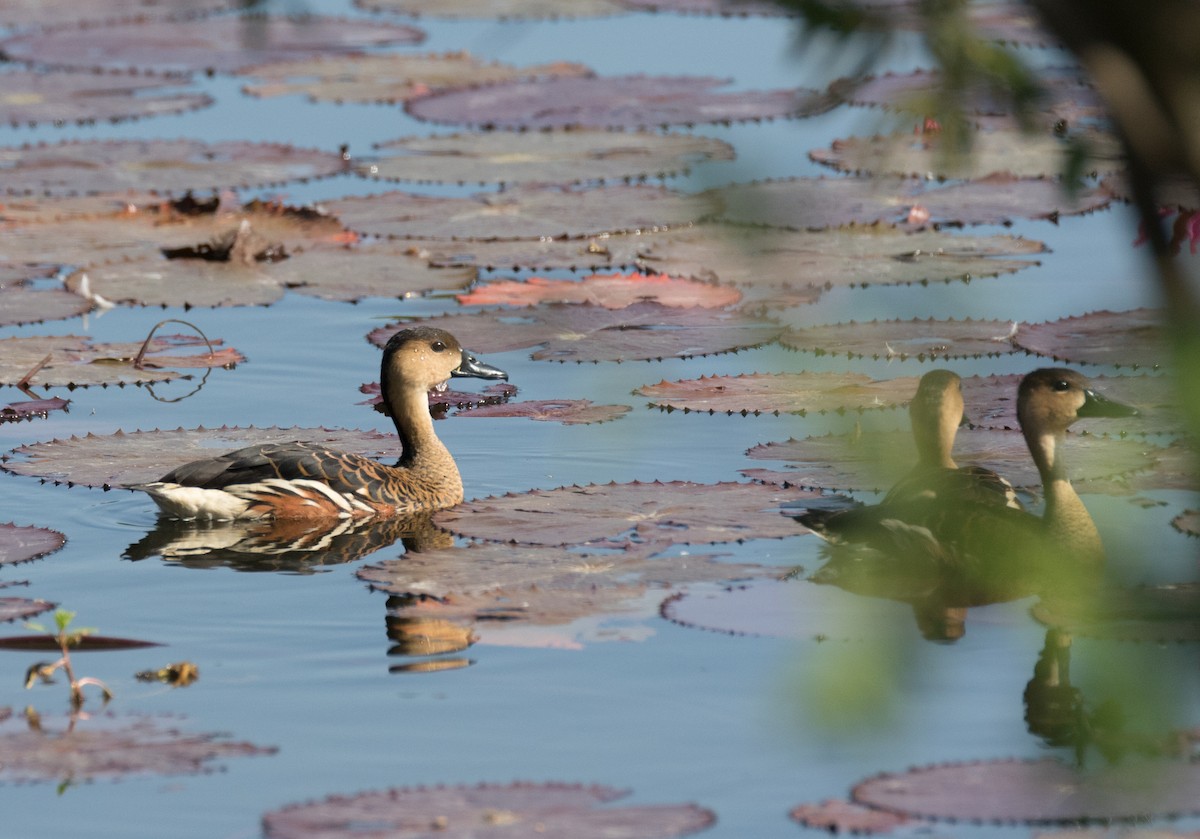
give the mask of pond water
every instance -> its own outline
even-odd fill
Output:
[[[923,642],[912,621],[897,622],[887,657],[862,644],[733,635],[687,628],[653,616],[603,616],[469,649],[472,667],[444,672],[392,672],[385,599],[354,576],[358,566],[401,554],[398,543],[361,560],[300,573],[250,573],[121,556],[156,525],[154,504],[140,494],[56,486],[0,472],[0,519],[58,529],[70,540],[60,553],[4,574],[31,584],[19,594],[56,601],[105,634],[153,640],[166,648],[77,655],[76,669],[112,685],[114,711],[161,714],[186,731],[219,732],[280,750],[275,755],[232,759],[215,775],[128,778],[119,784],[0,786],[1,836],[252,837],[264,811],[329,794],[401,786],[530,780],[598,783],[634,790],[629,802],[695,802],[717,813],[712,838],[791,836],[799,829],[786,815],[797,804],[842,797],[867,775],[935,762],[1034,757],[1056,752],[1026,728],[1022,696],[1044,637],[1022,601],[971,610],[965,636],[952,645]],[[852,417],[664,414],[630,392],[642,384],[722,373],[851,370],[879,377],[922,374],[923,365],[801,355],[773,346],[729,355],[649,363],[569,365],[531,361],[525,351],[489,355],[526,399],[582,399],[634,407],[619,421],[578,427],[511,419],[446,419],[437,428],[459,463],[468,498],[575,484],[660,480],[737,481],[754,444],[850,428]],[[100,340],[136,340],[162,317],[182,316],[246,354],[246,364],[212,372],[198,393],[176,402],[196,384],[73,390],[70,412],[30,423],[0,425],[0,449],[76,434],[219,424],[388,428],[385,419],[360,404],[359,384],[378,378],[378,352],[363,336],[391,316],[425,316],[455,310],[453,297],[334,303],[291,294],[273,306],[204,310],[116,309],[86,318],[4,330],[2,335],[85,334]],[[519,64],[572,59],[603,73],[729,75],[738,89],[823,85],[852,68],[855,56],[828,42],[794,50],[795,25],[783,21],[686,17],[659,14],[549,23],[417,22],[430,35],[420,51],[458,50]],[[1153,286],[1128,213],[1119,209],[1082,217],[971,232],[1014,232],[1050,244],[1040,266],[1011,276],[944,286],[834,290],[804,312],[809,324],[884,317],[986,317],[1033,322],[1105,308],[1119,310],[1154,304]],[[5,145],[43,139],[128,137],[271,140],[368,154],[371,143],[430,130],[392,106],[318,105],[297,97],[257,100],[239,93],[240,79],[219,76],[201,81],[217,105],[190,115],[85,127],[0,130]],[[806,154],[838,137],[872,132],[878,115],[842,109],[814,119],[694,128],[734,145],[737,161],[705,164],[669,185],[684,190],[762,178],[821,174]],[[1168,505],[1140,511],[1121,498],[1087,497],[1115,563],[1140,580],[1192,579],[1195,550],[1166,523],[1193,500],[1180,493],[1157,492]],[[63,686],[22,690],[22,676],[37,654],[0,651],[0,705],[61,714],[67,707]],[[819,562],[818,539],[802,537],[691,549],[784,568]],[[841,726],[813,710],[822,689],[853,671],[863,683],[842,696],[848,706],[882,688],[888,698],[869,714],[843,713]],[[394,188],[349,176],[268,190],[298,204]],[[184,690],[134,682],[132,673],[185,658],[200,666],[201,679]],[[951,364],[959,373],[1024,373],[1038,360],[1016,356]],[[1166,672],[1196,664],[1193,648],[1139,648],[1137,656]],[[1194,725],[1195,680],[1179,678],[1177,720]],[[900,71],[921,65],[920,50],[902,39],[886,65]],[[1076,678],[1099,685],[1106,674],[1088,670],[1085,641]],[[311,10],[358,16],[349,3],[325,0]],[[907,418],[897,410],[879,422],[903,429]],[[428,187],[432,194],[465,194],[475,189]]]

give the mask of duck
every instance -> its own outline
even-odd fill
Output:
[[[1001,575],[1017,566],[1031,570],[1041,568],[1049,561],[1071,568],[1101,567],[1107,557],[1096,525],[1070,481],[1063,450],[1067,428],[1082,417],[1132,417],[1138,410],[1097,394],[1083,375],[1066,368],[1042,368],[1025,375],[1018,388],[1017,414],[1024,439],[1040,475],[1045,506],[1040,516],[1023,509],[1008,483],[988,470],[954,468],[946,440],[954,437],[948,419],[954,412],[953,388],[929,389],[937,398],[913,399],[912,413],[920,460],[914,470],[892,488],[880,504],[832,513],[813,509],[796,517],[800,522],[832,542],[867,544],[889,554],[913,558],[942,569],[979,570],[990,567]],[[936,407],[932,417],[927,415],[930,404]]]
[[[464,500],[462,477],[452,456],[435,432],[427,395],[430,390],[444,391],[450,378],[507,379],[507,373],[474,357],[446,330],[419,324],[396,332],[385,345],[381,365],[381,392],[402,446],[402,454],[394,467],[360,455],[303,442],[257,444],[180,466],[153,482],[128,486],[147,493],[167,516],[184,520],[203,519],[222,520],[340,518],[407,516],[454,506]]]

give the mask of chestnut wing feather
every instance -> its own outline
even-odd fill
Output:
[[[322,481],[338,492],[351,493],[378,480],[379,463],[359,455],[326,449],[314,444],[298,442],[253,445],[211,458],[200,459],[176,468],[161,478],[162,482],[211,489],[222,489],[235,485],[251,484],[270,479],[298,480],[302,479]]]

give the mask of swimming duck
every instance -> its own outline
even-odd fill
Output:
[[[998,477],[975,481],[971,472],[950,468],[948,464],[929,469],[930,458],[949,458],[945,427],[953,397],[941,399],[939,421],[922,420],[923,400],[914,399],[914,433],[922,460],[913,472],[894,487],[880,504],[829,514],[810,510],[797,519],[833,541],[864,542],[889,553],[900,553],[946,567],[1014,560],[1032,567],[1048,556],[1075,566],[1096,566],[1104,563],[1104,549],[1094,522],[1070,482],[1061,450],[1067,428],[1081,417],[1115,417],[1135,415],[1137,410],[1095,394],[1084,377],[1068,368],[1044,368],[1026,375],[1019,386],[1017,412],[1022,432],[1042,480],[1045,509],[1040,517],[1018,508]],[[940,441],[932,451],[922,451],[922,446],[935,439]]]
[[[404,449],[398,463],[392,467],[362,456],[301,442],[261,444],[185,464],[151,483],[130,486],[147,492],[167,514],[181,519],[340,518],[405,515],[450,507],[464,500],[460,474],[452,456],[435,433],[427,395],[430,389],[444,390],[450,377],[506,379],[506,372],[478,361],[448,332],[426,325],[399,330],[385,345],[381,366],[381,391]]]

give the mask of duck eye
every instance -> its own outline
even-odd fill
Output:
[[[439,353],[445,351],[447,347],[444,342],[439,340],[433,342],[430,346],[433,351]]]
[[[1059,380],[1055,381],[1054,386],[1054,390],[1058,392],[1064,392],[1070,389],[1070,384],[1065,380]]]

